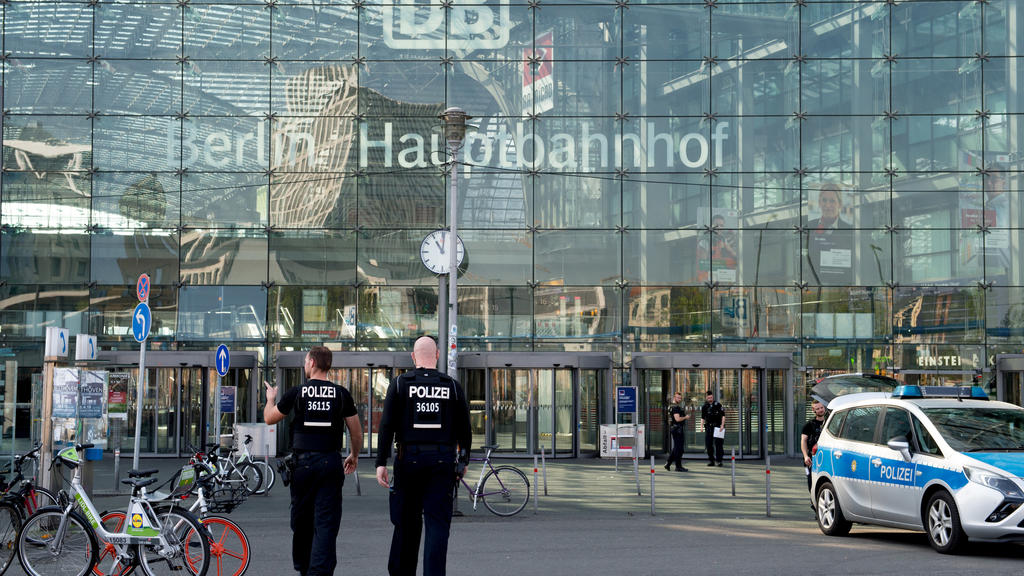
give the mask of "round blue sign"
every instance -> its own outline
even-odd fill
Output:
[[[227,346],[223,344],[218,346],[215,356],[215,363],[218,374],[222,377],[227,375],[230,365],[230,354]]]
[[[142,302],[137,305],[132,314],[131,320],[132,322],[132,332],[136,341],[141,343],[147,339],[150,332],[152,322],[150,306],[146,303]]]

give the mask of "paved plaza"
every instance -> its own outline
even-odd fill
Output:
[[[771,516],[767,517],[764,460],[736,463],[736,496],[731,495],[730,467],[707,467],[704,461],[688,461],[689,473],[666,472],[658,462],[655,476],[656,510],[651,516],[649,459],[641,467],[639,496],[630,460],[620,460],[619,472],[611,460],[583,459],[548,461],[546,497],[541,483],[536,515],[532,502],[518,517],[499,518],[483,508],[473,511],[463,491],[460,506],[466,516],[454,519],[449,555],[450,576],[549,574],[585,575],[754,574],[913,574],[1019,574],[1024,556],[1024,545],[971,544],[962,556],[943,556],[932,551],[923,534],[856,526],[848,538],[828,538],[819,532],[809,505],[803,469],[796,460],[773,460]],[[359,466],[361,495],[357,495],[356,478],[349,476],[345,486],[344,515],[338,547],[340,564],[337,574],[384,576],[391,532],[387,511],[387,491],[375,485],[371,459],[364,457]],[[269,496],[253,496],[230,516],[247,531],[252,547],[251,575],[291,574],[288,490],[279,483]],[[113,485],[110,459],[96,467],[96,489],[109,492]],[[168,475],[181,461],[163,459],[143,461],[143,468],[158,467]],[[122,506],[125,498],[97,497],[101,509]],[[517,465],[533,479],[533,460],[507,460]],[[131,458],[122,459],[122,469],[130,468]],[[475,479],[480,468],[471,468],[469,476]],[[14,564],[10,573],[21,574],[20,566]]]

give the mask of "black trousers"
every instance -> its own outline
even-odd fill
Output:
[[[676,468],[682,468],[682,456],[684,452],[685,440],[685,432],[682,426],[673,426],[671,431],[672,445],[672,449],[668,459],[667,466],[675,464]]]
[[[394,463],[394,482],[390,497],[390,514],[394,529],[387,570],[391,576],[415,576],[417,565],[421,535],[425,524],[423,564],[423,576],[445,576],[447,553],[453,505],[453,492],[456,481],[454,449],[442,451],[436,449],[420,450],[415,446],[402,446],[401,455]]]
[[[708,456],[710,462],[715,463],[722,463],[724,456],[724,438],[714,438],[714,426],[705,426],[705,445]]]
[[[291,500],[291,526],[293,533],[292,552],[294,569],[304,576],[324,576],[333,574],[337,564],[336,545],[342,514],[342,490],[345,476],[342,455],[336,452],[321,453],[304,453],[299,455],[290,488]]]

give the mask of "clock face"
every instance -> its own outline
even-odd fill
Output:
[[[436,274],[448,274],[450,265],[450,253],[447,249],[447,241],[450,236],[450,232],[445,230],[437,230],[427,235],[421,243],[420,256],[423,263],[427,269]],[[457,238],[457,266],[463,262],[465,250],[462,240]]]

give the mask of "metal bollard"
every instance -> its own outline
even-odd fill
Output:
[[[120,460],[120,450],[118,447],[114,452],[114,461],[113,484],[114,482],[113,490],[115,493],[119,492],[119,488],[120,484],[119,480],[120,466],[119,462]]]
[[[635,442],[634,441],[633,452],[633,467],[636,485],[637,491],[637,495],[640,496],[642,495],[639,478],[638,458],[637,449]]]
[[[534,466],[533,470],[534,478],[534,496],[533,500],[534,506],[534,514],[536,515],[538,512],[538,469],[537,456],[534,456]]]
[[[766,516],[771,518],[771,489],[770,476],[771,472],[770,463],[770,456],[766,456]]]
[[[546,467],[545,448],[542,444],[541,449],[541,471],[543,482],[544,495],[548,497],[548,486],[546,474]]]
[[[655,475],[656,471],[655,466],[655,459],[653,455],[651,457],[650,471],[651,491],[650,489],[651,501],[651,515],[654,516],[655,514]]]
[[[736,496],[736,461],[735,448],[731,448],[731,492],[732,496]]]

